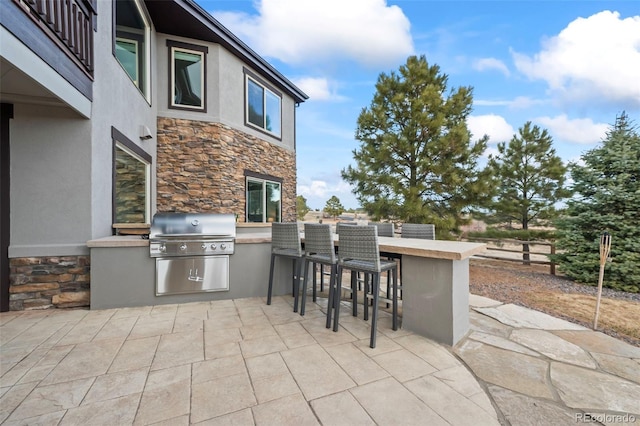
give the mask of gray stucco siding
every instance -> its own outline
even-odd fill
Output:
[[[11,122],[11,204],[9,257],[15,257],[77,254],[88,253],[85,242],[91,237],[91,200],[90,185],[91,149],[91,123],[70,109],[22,104],[16,103],[14,107],[14,118]]]
[[[112,194],[113,144],[111,136],[111,127],[115,128],[152,157],[151,174],[151,215],[155,205],[155,174],[157,125],[156,121],[158,98],[155,88],[157,80],[155,62],[149,63],[151,84],[151,92],[145,97],[134,84],[113,54],[112,8],[102,8],[98,18],[98,29],[103,29],[94,35],[95,51],[100,53],[95,56],[95,66],[94,98],[92,115],[91,156],[91,179],[92,227],[90,239],[112,235]],[[157,53],[155,37],[152,31],[150,38],[150,54],[152,62]],[[141,126],[146,126],[154,137],[149,140],[140,140]]]
[[[164,117],[215,122],[224,124],[241,131],[292,151],[295,149],[295,104],[293,98],[279,89],[272,86],[278,93],[282,94],[282,109],[281,113],[282,123],[281,138],[275,137],[245,124],[245,68],[263,80],[269,81],[219,44],[211,43],[163,34],[158,34],[156,38],[157,52],[156,58],[157,82],[158,115]],[[177,41],[207,47],[208,51],[206,58],[206,112],[184,110],[169,108],[169,50],[166,44],[168,40]]]

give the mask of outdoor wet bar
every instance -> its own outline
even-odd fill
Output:
[[[267,297],[271,240],[270,225],[263,225],[258,227],[238,226],[233,254],[229,255],[228,284],[227,288],[170,294],[159,294],[156,281],[157,268],[155,259],[149,255],[149,241],[136,236],[116,236],[93,240],[87,243],[91,251],[92,278],[91,293],[91,309],[99,309],[167,304],[252,297]],[[379,237],[380,253],[402,255],[402,328],[406,329],[444,344],[455,345],[469,331],[469,257],[485,250],[485,244],[449,241],[403,238]],[[283,295],[291,292],[291,268],[288,261],[278,261],[274,281],[273,295]],[[195,267],[187,272],[189,276],[199,277],[203,272],[196,272]]]
[[[466,335],[469,329],[469,257],[485,251],[485,244],[464,242],[405,238],[379,237],[379,248],[382,253],[402,255],[402,328],[409,330],[438,342],[453,346]]]

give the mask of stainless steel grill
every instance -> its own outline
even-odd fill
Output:
[[[150,256],[156,259],[156,295],[162,295],[214,291],[224,291],[229,289],[229,256],[233,254],[236,234],[235,215],[229,214],[180,213],[157,213],[152,220],[149,237],[150,243]]]

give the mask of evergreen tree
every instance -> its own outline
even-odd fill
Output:
[[[305,218],[306,214],[310,211],[310,208],[308,207],[306,198],[301,195],[298,195],[296,199],[296,207],[297,219],[301,221]]]
[[[546,129],[542,130],[528,121],[508,143],[502,142],[497,145],[499,154],[489,156],[489,165],[495,178],[496,195],[491,207],[498,218],[521,224],[523,230],[529,229],[529,224],[536,219],[550,219],[556,216],[555,204],[571,194],[564,187],[565,176],[567,168],[552,147],[553,140]],[[529,261],[529,244],[523,244],[523,260]]]
[[[336,218],[343,213],[345,209],[342,205],[338,197],[334,195],[329,200],[328,199],[324,208],[324,212],[328,214],[334,218]]]
[[[466,122],[472,106],[472,87],[461,87],[447,91],[447,75],[441,73],[437,65],[430,66],[424,56],[410,56],[398,73],[380,74],[376,86],[376,92],[369,108],[364,108],[358,118],[355,138],[361,142],[359,149],[353,151],[356,165],[342,170],[343,178],[355,186],[354,193],[364,209],[375,219],[394,218],[407,222],[434,223],[442,235],[466,222],[465,211],[471,206],[483,204],[488,198],[490,184],[486,170],[481,172],[476,169],[477,161],[486,148],[487,136],[472,144]]]
[[[557,222],[559,233],[557,245],[561,252],[553,258],[565,274],[584,284],[596,285],[598,280],[599,264],[599,247],[600,235],[606,231],[610,233],[612,239],[611,252],[612,262],[606,266],[604,285],[609,287],[634,292],[640,292],[640,227],[638,218],[640,217],[640,136],[637,130],[630,122],[625,112],[616,119],[615,124],[608,132],[602,145],[587,152],[581,158],[585,165],[571,164],[571,175],[574,182],[573,188],[578,196],[568,201],[566,216]]]

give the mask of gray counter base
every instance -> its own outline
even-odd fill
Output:
[[[402,328],[451,346],[455,345],[459,341],[466,335],[469,329],[469,259],[458,260],[436,259],[403,255],[402,259],[403,313]]]
[[[101,309],[182,303],[267,296],[271,243],[257,243],[255,244],[235,244],[235,254],[230,256],[229,291],[207,292],[156,296],[155,279],[155,259],[150,257],[148,247],[91,247],[91,309]],[[291,293],[291,262],[277,260],[274,278],[274,295],[281,295]]]

